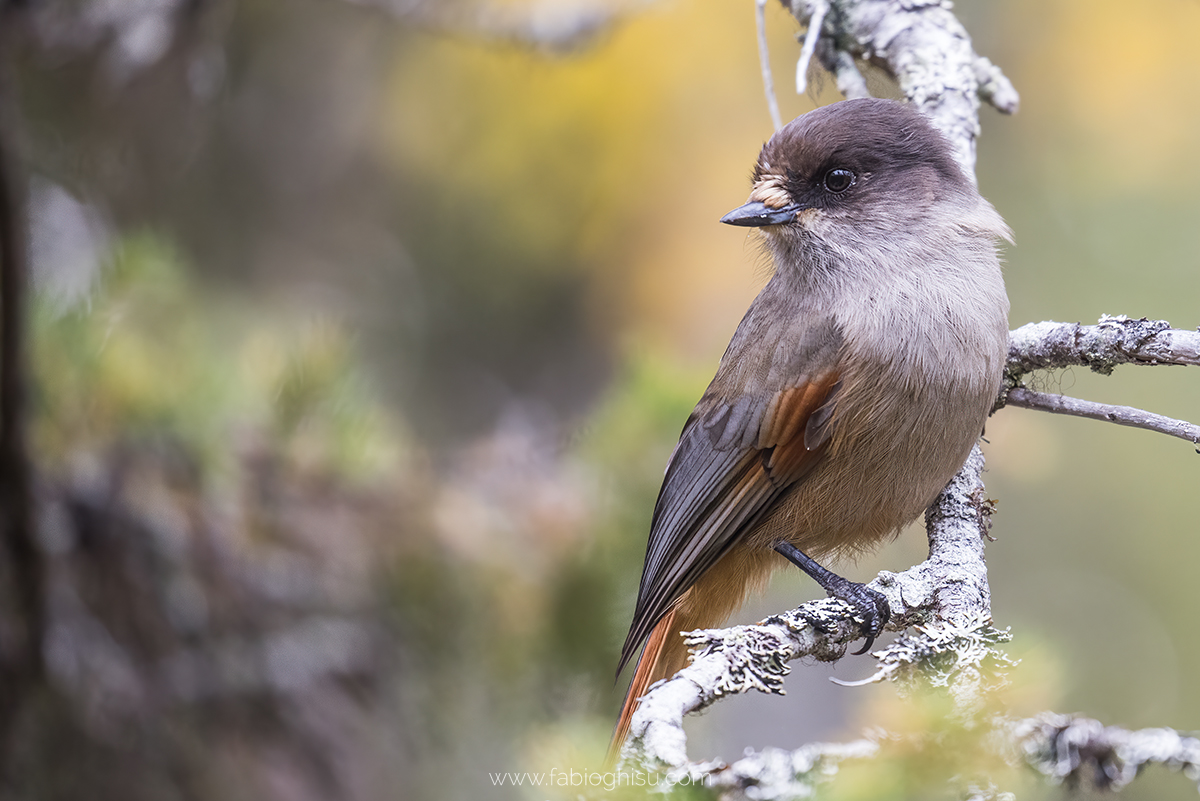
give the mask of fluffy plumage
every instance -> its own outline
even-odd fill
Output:
[[[764,146],[757,160],[749,203],[727,216],[726,222],[759,227],[775,271],[737,328],[713,380],[685,425],[655,507],[637,606],[621,656],[621,668],[647,639],[614,736],[614,753],[626,736],[637,698],[653,683],[687,664],[679,632],[718,625],[784,561],[771,550],[782,539],[816,558],[871,548],[920,515],[961,465],[979,435],[999,387],[1007,346],[1007,302],[995,245],[1009,230],[953,160],[948,144],[918,112],[891,100],[850,100],[810,112],[785,126]]]

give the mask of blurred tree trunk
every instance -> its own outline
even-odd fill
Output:
[[[42,676],[41,647],[44,616],[41,555],[35,541],[31,499],[31,479],[25,434],[26,392],[24,357],[25,298],[27,271],[26,222],[23,183],[19,175],[19,160],[14,154],[19,139],[15,131],[17,116],[10,70],[13,19],[19,12],[19,3],[13,2],[0,7],[0,534],[7,563],[0,572],[6,592],[0,619],[0,781],[7,780],[10,739],[21,708]]]

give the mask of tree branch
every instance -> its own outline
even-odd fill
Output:
[[[1107,376],[1120,364],[1159,365],[1200,365],[1200,332],[1174,329],[1165,321],[1104,315],[1096,325],[1045,322],[1028,324],[1010,333],[1010,345],[1004,381],[994,411],[1007,405],[1090,418],[1159,432],[1200,444],[1200,426],[1131,407],[1110,405],[1030,390],[1022,385],[1023,378],[1032,371],[1082,366]]]
[[[766,35],[765,8],[767,0],[755,0],[756,10],[756,25],[759,55],[765,94],[774,131],[779,131],[783,126],[777,99],[775,93],[772,72],[770,64],[768,40]]]
[[[400,22],[445,34],[464,36],[487,41],[507,42],[521,46],[529,46],[556,53],[570,52],[590,45],[626,18],[654,0],[626,0],[620,4],[582,1],[567,5],[543,3],[531,9],[516,9],[507,4],[488,3],[484,4],[454,3],[443,0],[354,0],[360,3],[378,8]]]
[[[1131,407],[1104,404],[1066,396],[1034,391],[1021,387],[1015,387],[1007,393],[1006,405],[1011,406],[1093,419],[1154,431],[1187,440],[1195,444],[1200,443],[1200,426]]]
[[[1200,331],[1173,329],[1167,321],[1104,315],[1095,326],[1075,323],[1044,322],[1027,324],[1011,332],[1005,383],[1006,389],[1018,386],[1025,375],[1036,370],[1050,370],[1083,365],[1097,373],[1108,375],[1120,364],[1160,365],[1165,364],[1200,366]]]
[[[974,52],[970,38],[947,4],[930,0],[780,0],[799,22],[821,37],[816,52],[824,67],[834,74],[839,88],[849,97],[866,96],[865,85],[855,60],[873,63],[895,77],[905,97],[927,115],[948,138],[965,173],[974,179],[975,140],[979,133],[978,113],[981,98],[1006,114],[1016,112],[1020,96],[998,67]],[[806,68],[807,46],[801,56],[801,69]]]
[[[899,574],[883,572],[869,585],[886,596],[893,614],[887,628],[897,631],[919,623],[916,629],[875,654],[881,665],[873,680],[905,680],[941,672],[936,683],[949,687],[957,708],[965,717],[978,708],[984,663],[1002,667],[1008,660],[992,647],[1008,637],[992,628],[983,539],[989,525],[990,505],[984,498],[981,477],[984,459],[976,446],[964,466],[925,515],[931,553],[926,561]],[[636,710],[623,757],[668,770],[671,780],[716,780],[726,766],[707,763],[688,763],[682,718],[725,696],[753,690],[779,694],[789,661],[808,656],[827,662],[841,658],[850,643],[866,635],[852,607],[840,600],[826,599],[807,603],[794,610],[769,618],[758,625],[690,632],[687,643],[694,653],[691,664],[672,678],[653,687]]]
[[[849,759],[867,759],[877,755],[881,746],[873,739],[862,739],[846,743],[812,743],[791,751],[775,748],[769,748],[757,753],[750,753],[727,767],[715,770],[706,778],[706,784],[719,791],[744,791],[752,787],[757,798],[811,798],[817,785],[829,780],[837,772],[840,762]]]
[[[1013,744],[1027,763],[1055,783],[1077,784],[1088,779],[1102,789],[1119,790],[1131,782],[1146,765],[1159,764],[1183,772],[1194,781],[1200,778],[1200,740],[1167,728],[1156,728],[1131,731],[1117,727],[1106,727],[1097,720],[1045,712],[1037,717],[1015,722],[1010,729]]]
[[[6,781],[12,736],[18,715],[30,692],[42,677],[42,645],[44,625],[43,558],[36,541],[32,496],[32,476],[26,441],[25,326],[25,298],[27,273],[24,186],[15,152],[16,103],[11,100],[14,90],[10,69],[12,30],[17,10],[0,5],[0,539],[8,562],[3,572],[13,608],[4,616],[0,651],[0,781]]]

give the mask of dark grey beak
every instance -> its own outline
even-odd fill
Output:
[[[732,225],[750,227],[756,227],[781,224],[792,222],[800,209],[799,205],[791,204],[779,209],[769,207],[762,202],[751,201],[733,210],[721,218],[720,222]]]

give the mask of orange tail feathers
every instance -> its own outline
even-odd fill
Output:
[[[680,605],[676,606],[666,614],[653,629],[639,658],[618,719],[605,761],[606,769],[610,769],[616,765],[622,747],[629,733],[632,717],[640,699],[655,682],[671,676],[687,665],[687,650],[680,634],[682,630],[676,622]]]
[[[640,699],[655,682],[672,676],[688,665],[688,650],[681,633],[721,625],[743,601],[748,593],[761,590],[765,585],[773,568],[784,562],[772,551],[737,547],[731,550],[691,587],[653,629],[640,656],[615,729],[606,760],[608,768],[614,766],[629,732],[633,714]]]

